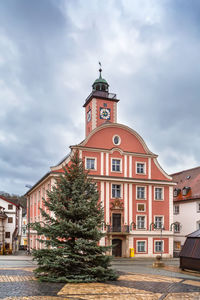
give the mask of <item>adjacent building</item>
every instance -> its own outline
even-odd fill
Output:
[[[174,248],[175,254],[179,254],[180,251],[185,241],[187,235],[199,229],[200,229],[200,167],[185,170],[171,175],[173,179],[173,181],[177,183],[177,185],[174,190],[174,223],[173,227],[174,233]]]
[[[41,198],[46,197],[46,190],[50,190],[55,183],[55,177],[59,174],[63,172],[63,167],[68,164],[74,152],[77,150],[86,168],[89,172],[89,176],[95,180],[100,194],[100,200],[104,209],[104,225],[102,229],[105,233],[105,237],[100,241],[102,245],[113,245],[112,254],[115,256],[129,257],[130,253],[130,249],[134,249],[135,256],[142,257],[153,257],[161,253],[164,257],[169,257],[173,255],[173,231],[171,230],[173,222],[173,188],[174,184],[172,180],[160,166],[157,160],[157,155],[151,152],[142,138],[136,131],[122,124],[117,123],[117,105],[119,100],[115,94],[109,92],[109,86],[106,80],[102,78],[100,69],[100,74],[98,79],[92,84],[92,91],[85,101],[83,106],[85,111],[85,138],[80,144],[70,146],[71,152],[55,166],[51,167],[49,172],[42,177],[26,194],[28,201],[28,222],[43,221],[39,208],[46,209]],[[28,235],[28,243],[31,248],[40,248],[44,246],[37,241],[37,234],[32,229]]]
[[[17,199],[9,200],[3,196],[0,196],[0,254],[11,254],[18,250],[19,248],[20,241],[21,237],[22,215],[22,208]]]

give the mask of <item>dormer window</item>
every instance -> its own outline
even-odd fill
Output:
[[[180,193],[181,190],[176,188],[174,190],[174,197],[177,197]]]
[[[190,187],[184,187],[182,191],[182,195],[185,196],[187,195],[190,189]]]

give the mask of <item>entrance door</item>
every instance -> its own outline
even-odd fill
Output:
[[[113,239],[112,242],[112,255],[115,257],[121,257],[122,255],[122,240],[118,239]]]
[[[113,232],[121,232],[121,214],[119,214],[113,213],[112,216],[112,226]]]

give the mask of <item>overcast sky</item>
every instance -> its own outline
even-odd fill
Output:
[[[120,100],[118,107],[118,122],[127,125],[135,130],[142,136],[150,150],[159,155],[158,159],[167,174],[200,165],[200,0],[174,0],[31,0],[0,0],[0,191],[22,195],[27,191],[25,184],[32,185],[69,152],[69,146],[76,144],[84,139],[84,101],[91,91],[91,85],[98,76],[98,61],[102,62],[103,76],[109,83],[111,92],[115,92]]]

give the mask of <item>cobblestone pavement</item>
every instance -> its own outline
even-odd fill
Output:
[[[97,300],[101,299],[110,300],[123,300],[127,299],[146,300],[191,300],[189,299],[200,300],[200,278],[192,279],[174,277],[148,274],[121,274],[118,280],[114,282],[100,283],[74,284],[50,283],[41,283],[36,280],[35,279],[31,268],[2,268],[0,271],[0,299],[13,300],[47,300],[68,299],[85,300],[90,299]]]

